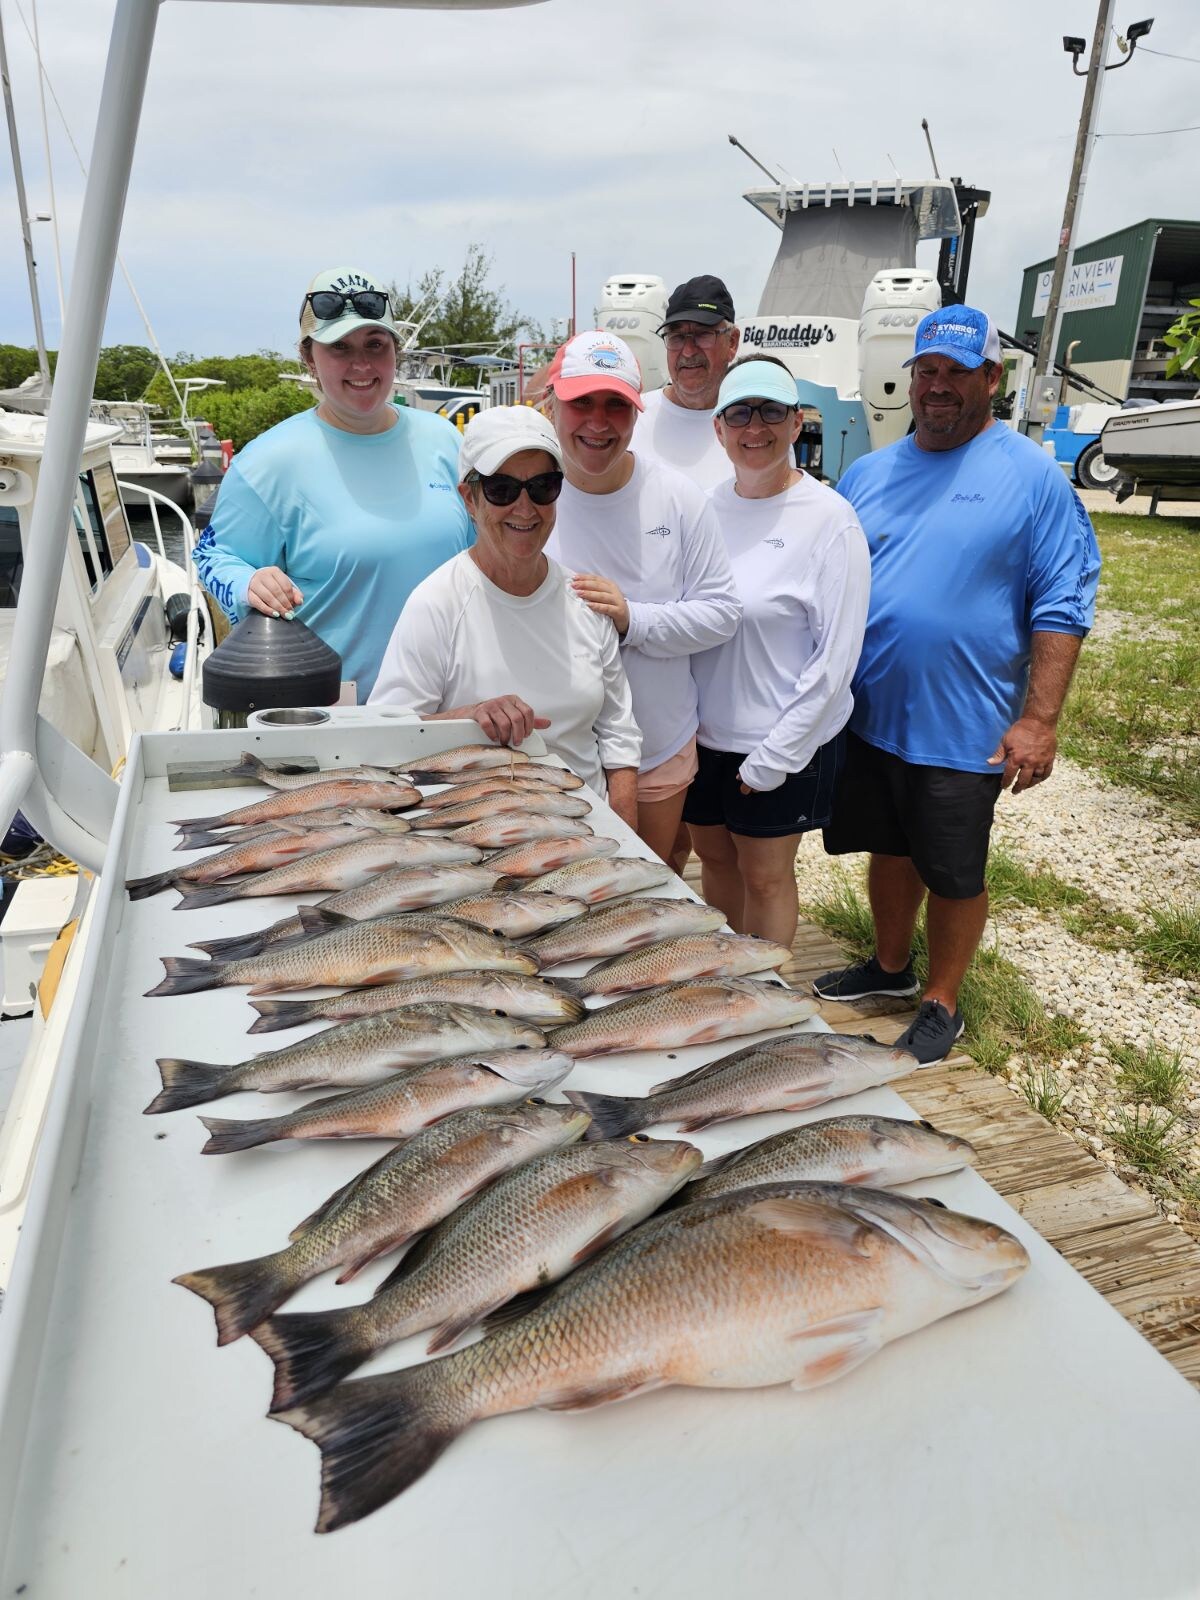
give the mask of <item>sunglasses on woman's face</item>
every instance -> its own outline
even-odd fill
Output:
[[[481,475],[478,480],[482,494],[489,504],[500,507],[512,506],[519,498],[524,489],[535,506],[544,507],[556,501],[560,494],[563,482],[563,472],[555,470],[524,479],[505,474]]]
[[[780,402],[767,400],[756,404],[742,403],[734,403],[726,407],[719,415],[730,426],[738,429],[747,427],[756,413],[766,425],[777,425],[785,421],[795,408]]]
[[[340,291],[312,291],[305,297],[318,320],[327,321],[339,316],[350,307],[360,316],[377,320],[389,311],[389,296],[385,293],[373,290],[363,290],[344,293]]]

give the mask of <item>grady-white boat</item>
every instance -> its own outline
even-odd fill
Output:
[[[1190,400],[1173,401],[1134,410],[1124,410],[1107,421],[1099,439],[1105,460],[1125,481],[1125,494],[1136,490],[1151,494],[1154,506],[1163,495],[1170,500],[1200,500],[1200,395]]]

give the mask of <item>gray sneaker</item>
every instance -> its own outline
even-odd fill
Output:
[[[908,998],[920,992],[920,986],[910,962],[898,973],[886,972],[873,954],[868,960],[824,974],[813,982],[813,991],[821,998],[833,1001],[851,1001],[874,996]]]
[[[958,1009],[952,1014],[940,1001],[926,1000],[921,1003],[916,1017],[906,1032],[895,1041],[895,1047],[910,1051],[920,1064],[930,1064],[944,1059],[964,1030],[964,1018]]]

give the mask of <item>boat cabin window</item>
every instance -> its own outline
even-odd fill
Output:
[[[23,567],[23,558],[18,511],[15,507],[0,506],[0,608],[14,608],[18,600]]]
[[[124,510],[111,466],[105,463],[80,474],[80,494],[76,503],[76,523],[85,565],[91,585],[95,589],[102,577],[110,572],[131,544]]]

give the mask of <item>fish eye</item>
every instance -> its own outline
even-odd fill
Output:
[[[944,1210],[948,1209],[943,1201],[934,1197],[927,1196],[923,1197],[927,1203]]]
[[[537,1106],[545,1106],[549,1103],[545,1099],[538,1097],[530,1097],[526,1104]]]
[[[651,1142],[648,1135],[641,1133],[633,1133],[628,1136],[628,1142],[633,1143],[646,1143]]]
[[[916,1126],[931,1132],[938,1132],[933,1123],[925,1119],[918,1119]]]

